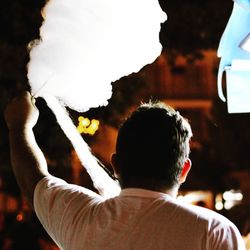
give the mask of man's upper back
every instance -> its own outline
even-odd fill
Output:
[[[165,194],[141,189],[124,189],[119,196],[111,199],[105,200],[89,190],[68,184],[55,178],[51,179],[44,178],[38,185],[35,192],[35,209],[40,220],[51,236],[63,249],[72,249],[76,250],[85,249],[120,249],[162,249],[173,250],[226,249],[245,249],[242,239],[237,229],[230,221],[216,213],[207,209],[183,204]]]

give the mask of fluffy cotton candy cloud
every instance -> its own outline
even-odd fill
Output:
[[[145,65],[153,62],[161,52],[162,47],[159,42],[160,23],[166,21],[166,15],[160,8],[158,0],[50,0],[45,7],[42,12],[45,19],[40,30],[40,40],[32,48],[30,52],[30,61],[28,65],[28,78],[30,83],[32,95],[43,97],[55,115],[60,126],[73,145],[79,158],[86,169],[99,193],[108,198],[119,194],[120,186],[114,181],[109,176],[99,165],[97,160],[92,154],[73,124],[64,107],[66,106],[78,111],[85,111],[90,108],[106,104],[112,93],[111,83],[128,74],[139,71]]]
[[[30,62],[28,66],[28,76],[31,87],[32,94],[43,97],[50,95],[57,97],[66,106],[79,111],[85,111],[91,107],[95,107],[106,104],[112,93],[111,83],[128,74],[139,71],[145,65],[151,63],[159,56],[162,48],[159,39],[160,24],[166,20],[166,15],[161,9],[157,0],[50,0],[45,7],[43,11],[43,15],[45,19],[40,30],[41,39],[38,45],[34,46],[30,53]]]

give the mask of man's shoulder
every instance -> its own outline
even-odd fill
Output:
[[[229,224],[233,223],[224,216],[210,209],[203,207],[186,203],[182,201],[174,199],[172,199],[168,202],[174,206],[181,215],[189,217],[193,217],[201,221],[207,221],[207,223],[212,223],[210,222],[217,223]]]
[[[238,229],[234,223],[224,216],[212,210],[206,208],[193,205],[185,204],[181,204],[181,206],[186,212],[186,214],[192,214],[192,216],[196,216],[199,221],[206,225],[206,232],[208,239],[209,237],[210,244],[214,248],[218,249],[218,246],[224,246],[222,247],[228,246],[224,249],[237,249],[244,250],[245,248],[243,240],[241,235]]]
[[[75,184],[71,184],[60,178],[51,175],[47,175],[49,176],[46,176],[39,181],[36,186],[36,189],[44,191],[48,190],[49,191],[54,189],[58,191],[62,190],[62,191],[75,193],[75,192],[79,193],[83,193],[91,196],[98,196],[98,194],[87,188]]]
[[[71,201],[75,200],[76,204],[78,200],[80,204],[83,204],[83,199],[87,202],[91,202],[93,200],[98,201],[102,200],[102,197],[96,193],[91,190],[81,186],[73,184],[70,184],[63,180],[59,178],[49,175],[51,176],[47,176],[40,180],[36,186],[34,193],[34,205],[39,204],[41,205],[45,203],[47,204],[48,203],[52,200],[56,199],[59,204],[59,200],[66,201]],[[44,200],[43,202],[41,201]]]
[[[173,200],[171,201],[174,206],[178,207],[178,211],[185,217],[190,217],[194,218],[202,223],[202,222],[206,224],[208,229],[208,231],[217,229],[218,230],[237,231],[238,233],[238,229],[236,227],[229,219],[222,215],[210,209],[204,207],[196,206],[198,205],[187,204],[181,201],[177,201]]]

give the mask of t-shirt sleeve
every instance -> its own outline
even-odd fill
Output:
[[[219,220],[214,220],[210,225],[208,238],[209,238],[208,244],[209,243],[208,249],[219,250],[246,250],[245,244],[241,235],[237,227],[230,221],[226,218],[225,218],[221,216],[220,215]]]
[[[38,183],[34,192],[34,208],[38,218],[45,229],[51,237],[57,244],[59,247],[64,248],[67,243],[71,240],[77,226],[77,222],[80,216],[88,216],[88,212],[94,205],[99,203],[102,201],[102,197],[88,189],[79,186],[66,183],[64,180],[51,176],[42,178]]]

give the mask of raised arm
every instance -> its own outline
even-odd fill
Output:
[[[22,192],[27,198],[30,203],[33,204],[33,195],[37,182],[45,176],[49,175],[46,160],[42,152],[38,146],[34,136],[33,129],[38,119],[39,114],[38,110],[32,101],[31,95],[27,92],[23,92],[20,96],[15,98],[10,102],[5,111],[5,119],[9,129],[9,133],[10,149],[11,159],[13,170],[17,180],[19,186]]]

